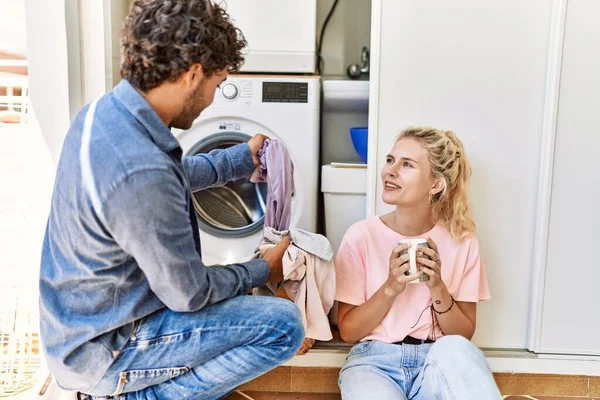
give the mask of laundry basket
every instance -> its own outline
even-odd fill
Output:
[[[22,392],[34,386],[36,382],[36,374],[40,366],[40,346],[38,328],[37,306],[35,296],[20,286],[0,286],[0,398],[12,396]]]

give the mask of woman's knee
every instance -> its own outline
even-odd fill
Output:
[[[356,365],[358,366],[344,367],[340,373],[338,383],[343,399],[387,399],[392,398],[401,400],[406,398],[402,388],[398,383],[393,380],[391,376],[373,365]]]
[[[442,363],[446,360],[450,362],[455,362],[457,356],[461,356],[462,359],[469,358],[477,361],[484,360],[484,356],[480,349],[471,342],[471,341],[460,335],[449,335],[443,337],[435,342],[432,346],[426,358],[434,358],[438,363]]]

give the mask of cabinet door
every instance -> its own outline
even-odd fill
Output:
[[[227,0],[226,8],[237,27],[241,29],[248,43],[246,61],[241,70],[251,72],[279,72],[314,73],[315,57],[317,0]]]
[[[588,354],[600,355],[600,327],[598,291],[600,280],[599,234],[600,222],[600,100],[600,26],[600,2],[587,0],[569,0],[567,7],[555,146],[548,233],[548,242],[541,332],[540,351],[544,353]]]
[[[470,195],[493,300],[480,303],[478,308],[476,344],[486,347],[525,348],[527,341],[535,211],[548,49],[552,3],[546,0],[521,1],[517,0],[480,2],[476,0],[429,0],[423,1],[373,0],[371,84],[370,111],[369,207],[367,214],[383,214],[391,209],[381,201],[381,183],[378,177],[396,135],[404,128],[411,125],[425,125],[454,130],[462,140],[473,169]]]

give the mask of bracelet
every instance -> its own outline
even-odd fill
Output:
[[[444,314],[450,311],[455,303],[455,301],[452,295],[450,295],[452,301],[450,307],[446,310],[441,312],[436,310],[432,303],[431,308],[438,314]]]

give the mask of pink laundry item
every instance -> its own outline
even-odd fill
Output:
[[[268,186],[264,225],[281,231],[289,229],[290,225],[292,202],[292,197],[295,190],[293,173],[294,171],[294,166],[287,148],[279,140],[266,140],[259,152],[260,164],[255,170],[250,179],[251,182],[266,182]]]
[[[306,331],[306,337],[323,341],[332,340],[332,335],[328,315],[333,305],[335,294],[335,269],[333,261],[326,261],[291,244],[285,252],[282,260],[283,266],[284,281],[283,286],[288,297],[293,300],[301,312],[303,324]],[[266,244],[260,247],[260,252],[264,253],[275,244]]]
[[[400,239],[408,239],[386,226],[377,215],[350,226],[346,233],[338,251],[335,262],[336,274],[336,300],[353,305],[361,305],[371,298],[388,278],[390,253]],[[432,230],[418,237],[426,238],[430,236],[437,245],[442,263],[442,278],[452,296],[459,302],[476,302],[490,299],[487,278],[480,252],[478,240],[474,236],[458,241],[453,238],[448,230],[441,225],[435,225]],[[424,312],[419,320],[420,315],[432,302],[429,290],[424,283],[410,283],[396,299],[381,323],[361,341],[376,340],[389,343],[399,342],[409,335],[418,339],[426,339],[432,330],[432,313]],[[436,320],[434,335],[439,339],[443,334]]]

